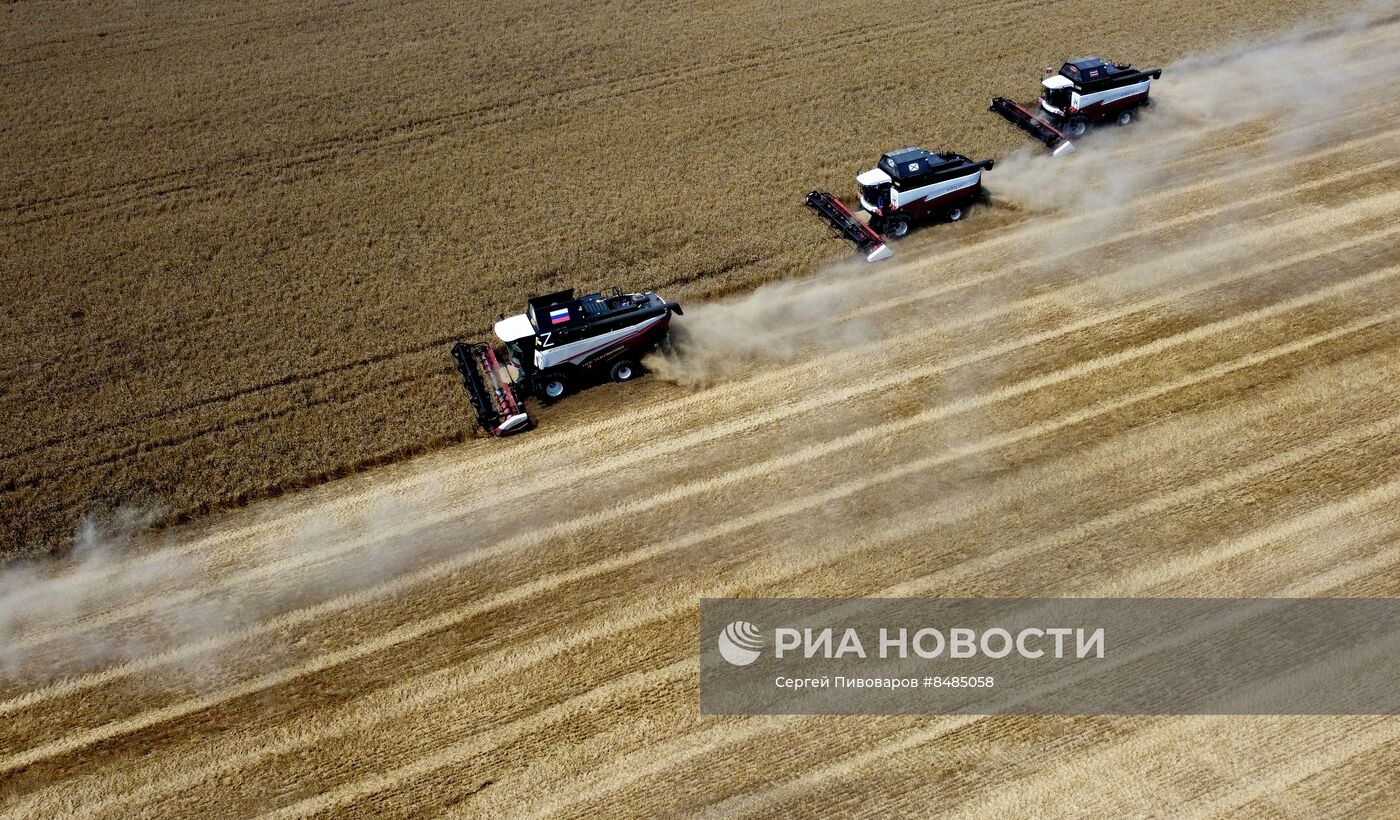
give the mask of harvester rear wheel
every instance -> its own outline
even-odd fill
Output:
[[[1134,113],[1130,110],[1126,110],[1121,112],[1116,119],[1116,123],[1119,127],[1130,125],[1134,118]]]
[[[624,382],[629,381],[635,378],[639,375],[639,368],[632,360],[622,359],[613,364],[610,370],[610,377],[613,382]]]
[[[960,221],[965,216],[965,212],[961,206],[955,206],[950,208],[947,214],[948,221],[953,222]]]

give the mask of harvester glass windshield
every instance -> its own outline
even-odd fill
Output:
[[[1068,108],[1071,98],[1071,88],[1044,89],[1044,98],[1047,104],[1057,109],[1064,110]]]
[[[529,360],[526,355],[521,341],[515,341],[506,344],[506,348],[509,362],[518,369],[522,368]],[[533,349],[533,337],[528,339],[528,343]]]
[[[866,204],[870,207],[876,210],[883,209],[888,204],[890,185],[887,183],[877,185],[873,185],[859,186],[860,195]]]

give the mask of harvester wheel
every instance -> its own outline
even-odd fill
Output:
[[[965,213],[961,207],[955,206],[950,208],[947,214],[948,221],[953,222],[959,221],[964,217]]]
[[[910,222],[908,218],[903,216],[895,216],[888,219],[885,226],[885,233],[895,238],[902,238],[908,235],[910,228]]]
[[[1065,134],[1072,138],[1078,138],[1083,136],[1086,132],[1088,128],[1087,120],[1080,118],[1076,118],[1068,123],[1065,129]]]
[[[561,398],[567,393],[568,387],[567,383],[562,376],[550,376],[545,379],[541,388],[542,400],[546,402],[552,402]]]
[[[613,364],[610,370],[610,377],[613,382],[625,382],[636,378],[639,372],[638,366],[630,360],[622,359]]]
[[[1125,110],[1119,114],[1116,120],[1116,124],[1119,126],[1127,126],[1133,121],[1134,117],[1133,112],[1129,110]]]

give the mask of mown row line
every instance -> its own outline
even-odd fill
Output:
[[[1310,511],[1273,526],[1260,529],[1246,537],[1220,544],[1188,561],[1167,562],[1160,567],[1148,567],[1124,579],[1117,579],[1082,592],[1087,597],[1109,597],[1141,592],[1160,582],[1164,574],[1181,578],[1272,543],[1355,516],[1366,510],[1400,499],[1400,479],[1369,491]],[[709,815],[726,817],[765,812],[786,801],[797,799],[822,780],[845,776],[935,740],[975,722],[986,720],[988,716],[966,716],[940,720],[933,729],[916,729],[891,739],[888,743],[819,766],[755,794],[742,795],[709,808]],[[559,784],[552,792],[567,795],[564,799],[537,812],[536,817],[564,811],[579,803],[597,800],[614,791],[692,759],[721,756],[720,747],[753,741],[773,727],[769,721],[748,728],[734,729],[727,725],[677,743],[684,756],[683,760],[648,757],[648,764],[636,767],[614,766],[603,777],[583,778],[600,780],[590,789],[580,789],[580,783]],[[1309,597],[1328,591],[1346,580],[1333,575],[1322,584],[1310,579],[1278,592],[1280,597]],[[1376,568],[1369,561],[1351,575],[1362,578]],[[1394,555],[1385,555],[1380,565],[1385,566],[1396,560]],[[787,722],[780,723],[779,730],[787,728]],[[886,597],[883,592],[870,597]]]
[[[437,702],[460,703],[472,687],[490,681],[500,682],[530,666],[541,664],[609,635],[637,633],[657,619],[670,619],[694,607],[671,596],[628,604],[624,611],[585,631],[571,631],[564,637],[524,648],[514,636],[497,652],[473,656],[470,666],[484,670],[468,674],[456,665],[373,693],[356,702],[354,710],[327,724],[318,714],[299,717],[293,724],[262,727],[232,739],[225,735],[212,740],[197,754],[182,752],[187,768],[175,779],[130,773],[130,781],[145,784],[129,799],[144,803],[162,793],[186,788],[206,779],[304,748],[415,711],[423,711]],[[1301,464],[1334,448],[1350,447],[1368,436],[1393,431],[1400,416],[1392,416],[1354,429],[1337,432],[1320,442],[1309,442],[1174,492],[1171,498],[1156,498],[1059,533],[1061,539],[1078,540],[1105,529],[1111,529],[1135,517],[1218,493],[1273,471]],[[1287,406],[1266,402],[1242,414],[1182,431],[1188,439],[1179,446],[1190,448],[1192,438],[1247,437],[1266,417],[1287,413]],[[1025,481],[1018,480],[1009,488],[990,493],[968,490],[966,500],[952,499],[918,527],[930,526],[946,515],[950,521],[983,514],[1024,489]],[[1077,460],[1065,466],[1048,465],[1035,471],[1056,484],[1075,483],[1107,469],[1104,465]],[[850,551],[868,550],[903,536],[913,525],[900,525],[851,545]],[[703,591],[706,597],[742,595],[751,580],[745,579]],[[1138,455],[1144,458],[1164,457],[1178,445],[1154,439],[1155,449]],[[487,733],[493,737],[507,731],[505,738],[490,741],[497,746],[522,732],[505,726]],[[790,569],[770,569],[760,574],[769,584]],[[83,786],[84,794],[107,793],[112,787]],[[823,563],[847,553],[844,548],[822,556]],[[534,714],[525,723],[538,723]]]
[[[298,666],[269,673],[209,695],[196,697],[0,758],[0,771],[9,771],[98,742],[205,709],[217,703],[261,691],[431,633],[505,603],[545,592],[559,585],[638,563],[658,555],[842,497],[878,480],[890,481],[966,454],[1041,435],[1208,379],[1396,319],[1394,311],[1195,373],[1124,399],[1109,400],[1084,410],[981,442],[974,451],[971,446],[935,456],[845,485],[837,491],[746,516],[663,545],[657,545],[524,584],[486,602],[478,602],[407,625],[342,650],[324,655]],[[872,428],[777,459],[798,464],[823,452],[830,452],[898,433],[957,412],[964,412],[1155,354],[1240,327],[1381,282],[1399,272],[1400,268],[1386,268],[1272,305],[1070,367],[986,394]],[[656,504],[688,496],[670,491],[661,493]],[[631,503],[634,512],[648,511],[656,505]],[[744,468],[734,472],[763,476],[766,471]],[[710,483],[733,483],[732,473]]]

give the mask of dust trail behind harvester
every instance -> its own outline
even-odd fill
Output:
[[[1079,152],[1051,161],[1038,146],[1028,147],[999,162],[985,182],[997,204],[1029,215],[1070,217],[1072,224],[1025,224],[1016,229],[1022,263],[1043,255],[1065,255],[1115,234],[1136,216],[1135,203],[1168,183],[1220,173],[1218,165],[1192,162],[1217,139],[1245,127],[1261,129],[1262,137],[1249,155],[1221,163],[1228,170],[1281,162],[1361,130],[1394,113],[1376,101],[1388,99],[1390,80],[1400,65],[1392,27],[1379,25],[1400,11],[1397,0],[1371,0],[1326,31],[1303,27],[1283,41],[1188,58],[1170,66],[1154,88],[1152,109],[1129,129],[1101,128],[1084,140]],[[917,272],[945,267],[960,241],[956,236],[910,252],[910,244],[898,245],[897,261],[874,268],[853,259],[814,279],[766,286],[743,298],[692,307],[678,325],[677,355],[653,357],[648,363],[662,378],[687,386],[709,384],[760,363],[787,361],[803,354],[917,330],[944,317],[906,313],[846,324],[835,320],[853,308],[906,291]],[[1225,217],[1202,229],[1199,239],[1229,237],[1234,220]],[[1265,187],[1287,185],[1287,177],[1263,182]],[[1081,263],[1087,273],[1096,270],[1091,257]],[[1155,248],[1143,246],[1141,256],[1146,259]],[[1201,203],[1206,211],[1220,200]]]
[[[647,362],[662,380],[702,389],[769,368],[855,350],[875,361],[929,371],[943,351],[906,342],[949,328],[974,343],[1012,321],[1053,331],[1096,279],[1121,285],[1140,270],[1145,278],[1218,276],[1222,260],[1243,265],[1258,249],[1243,243],[1233,253],[1227,246],[1240,221],[1254,215],[1222,208],[1258,190],[1213,190],[1217,200],[1201,203],[1210,216],[1171,235],[1119,242],[1123,225],[1143,217],[1132,208],[1159,188],[1242,169],[1278,166],[1368,127],[1360,112],[1387,98],[1400,55],[1396,27],[1355,23],[1355,35],[1333,39],[1302,33],[1286,42],[1191,59],[1166,67],[1151,114],[1130,129],[1095,133],[1070,157],[1053,161],[1029,149],[1001,162],[986,180],[997,201],[1016,205],[1023,218],[991,238],[975,235],[977,214],[965,225],[927,231],[921,251],[909,244],[891,264],[842,262],[815,277],[764,286],[746,297],[688,308],[676,325],[676,350]],[[0,674],[17,684],[45,680],[129,661],[268,621],[297,608],[355,606],[357,594],[476,550],[499,546],[554,522],[607,510],[628,492],[650,487],[656,477],[618,470],[605,489],[584,483],[549,493],[532,492],[530,509],[512,502],[525,495],[519,471],[499,465],[456,476],[470,503],[447,511],[431,483],[415,494],[376,496],[303,527],[292,539],[250,537],[210,553],[148,549],[142,563],[126,570],[129,525],[115,539],[89,538],[93,546],[59,568],[12,568],[0,577]],[[890,418],[912,416],[928,406],[968,400],[997,375],[998,360],[950,369],[932,395],[891,388],[882,411]],[[510,451],[560,455],[576,451],[566,416],[525,437]],[[983,417],[966,413],[946,419],[922,446],[950,448],[977,435]],[[1196,163],[1230,129],[1260,129],[1260,138],[1236,161]],[[908,485],[886,499],[891,509],[935,503],[949,488],[936,483]],[[822,436],[849,432],[870,421],[834,413]],[[805,525],[831,534],[851,525],[836,514],[812,517]],[[857,369],[823,373],[826,382],[857,385],[866,378]],[[760,449],[800,450],[800,437],[761,441]],[[428,533],[423,521],[461,517],[447,530]],[[680,487],[695,463],[660,477]],[[1068,295],[1038,285],[1054,281],[1082,287]],[[1375,218],[1363,208],[1347,216],[1359,222]]]

